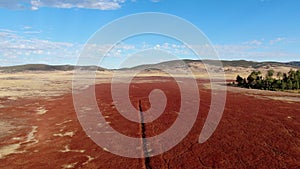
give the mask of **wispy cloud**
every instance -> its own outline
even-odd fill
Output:
[[[272,40],[271,39],[269,43],[272,45],[285,40],[287,38],[282,37],[278,37],[278,38]]]
[[[81,53],[84,47],[89,51],[93,51],[95,54],[90,55],[99,57],[99,54],[104,54],[108,57],[126,57],[128,53],[136,51],[135,45],[125,44],[119,44],[109,51],[107,51],[109,45],[98,45],[90,44],[86,45],[66,42],[51,41],[46,39],[39,38],[35,36],[28,35],[28,31],[17,31],[5,29],[0,29],[0,66],[7,65],[12,65],[30,63],[60,64],[75,64],[77,59]]]
[[[253,48],[241,45],[217,45],[216,48],[221,58],[221,59],[238,60],[236,59],[255,60],[257,61],[266,60],[283,61],[292,58],[300,58],[300,54],[298,53],[293,53],[282,51],[267,50],[263,48]]]
[[[294,53],[274,48],[267,43],[262,40],[251,40],[249,41],[238,44],[215,44],[213,49],[211,46],[205,45],[200,45],[186,46],[182,44],[163,43],[151,44],[144,43],[139,45],[135,45],[134,50],[130,51],[134,53],[142,50],[149,49],[162,50],[166,52],[179,57],[180,58],[186,58],[199,59],[191,49],[198,52],[200,55],[201,59],[215,59],[216,57],[214,49],[216,50],[220,58],[220,59],[229,60],[245,59],[246,60],[258,60],[256,61],[265,60],[283,61],[290,60],[300,60],[292,58],[300,58],[300,53]],[[122,50],[122,53],[118,54],[121,56],[126,56],[125,54],[126,50]],[[114,56],[113,54],[109,56]]]
[[[41,31],[25,31],[22,33],[27,34],[39,34],[43,32]]]
[[[0,7],[4,8],[13,9],[25,9],[38,10],[38,9],[43,7],[58,8],[83,8],[87,9],[108,10],[113,10],[121,8],[121,4],[125,2],[125,0],[65,0],[61,1],[51,0],[1,0],[0,3]]]
[[[248,45],[258,45],[258,46],[263,44],[263,41],[261,40],[253,40],[249,41],[243,42],[243,44]]]
[[[88,45],[65,42],[52,41],[40,38],[35,34],[31,34],[27,31],[35,31],[32,28],[28,30],[17,31],[6,29],[0,29],[0,61],[1,65],[10,65],[30,63],[62,64],[75,64],[78,57],[84,46],[91,51],[96,52],[90,56],[100,56],[97,54],[106,54],[106,58],[113,58],[113,60],[124,59],[128,56],[148,49],[161,50],[176,56],[179,58],[186,58],[199,59],[193,52],[191,49],[183,44],[177,43],[167,42],[151,44],[144,42],[132,44],[125,43],[121,43],[112,48],[110,51],[107,51],[110,45],[104,45],[88,44]],[[250,40],[239,44],[218,44],[214,46],[220,57],[220,59],[231,60],[241,59],[252,60],[268,60],[283,61],[287,59],[300,58],[300,53],[290,53],[283,50],[279,50],[269,43],[263,43],[263,40]],[[203,45],[190,46],[201,54],[201,59],[211,59],[210,56],[214,51],[210,46]],[[283,38],[274,38],[273,43],[279,42],[283,40]]]
[[[33,28],[30,26],[23,26],[24,27],[21,29],[25,30],[29,30]]]
[[[14,31],[8,30],[0,30],[0,57],[2,64],[6,65],[21,64],[29,62],[47,62],[50,60],[60,62],[65,62],[65,59],[73,60],[79,55],[81,45],[74,44],[65,42],[58,42],[41,39],[34,37],[29,37],[24,35],[24,33],[19,33]]]

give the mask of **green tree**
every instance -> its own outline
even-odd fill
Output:
[[[281,89],[282,83],[282,81],[280,80],[275,80],[274,84],[273,85],[274,89]]]
[[[274,71],[275,70],[271,69],[267,71],[267,77],[272,77],[274,75]]]
[[[294,80],[296,77],[296,70],[295,72],[292,68],[288,73],[288,78],[292,80]]]
[[[238,86],[242,86],[243,84],[243,78],[239,75],[238,76],[237,74],[236,81],[238,84]]]
[[[279,71],[276,76],[277,76],[278,79],[281,80],[283,76],[283,73]]]
[[[270,69],[272,70],[268,70],[268,71],[265,78],[262,77],[260,71],[252,71],[250,75],[246,78],[243,79],[239,74],[236,78],[236,82],[237,82],[239,87],[240,86],[250,88],[260,89],[273,90],[299,90],[300,88],[300,69],[296,71],[292,69],[287,73],[277,72],[276,76],[278,77],[274,79],[274,70]]]
[[[252,71],[251,73],[247,78],[248,83],[249,87],[253,88],[253,86],[254,88],[257,82],[257,80],[260,80],[261,79],[260,74],[261,76],[261,72],[259,71]]]
[[[299,81],[300,80],[296,80],[294,83],[294,89],[298,90],[299,88],[300,90]]]
[[[283,73],[283,81],[287,82],[288,78],[288,77],[287,73]]]
[[[281,89],[284,90],[288,87],[287,86],[286,82],[282,81]]]
[[[296,76],[299,81],[300,79],[300,69],[296,71]]]
[[[300,82],[300,69],[296,71],[296,75],[295,79]]]
[[[287,88],[288,90],[292,90],[293,88],[293,83],[291,79],[288,79],[287,82]]]
[[[245,77],[243,80],[243,86],[248,88],[249,87],[249,83],[248,85],[247,81]]]
[[[263,89],[263,80],[261,79],[257,80],[256,83],[255,88],[258,89]]]

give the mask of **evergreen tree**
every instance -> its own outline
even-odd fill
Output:
[[[288,90],[292,90],[293,88],[293,84],[291,79],[288,79],[287,82],[287,88]]]
[[[286,82],[287,82],[288,78],[287,74],[285,73],[283,73],[283,81]]]
[[[243,86],[243,78],[239,75],[237,75],[236,80],[236,81],[238,84],[238,86]]]
[[[294,80],[296,77],[296,70],[295,72],[292,68],[288,73],[288,78],[292,80]]]
[[[291,69],[288,73],[284,73],[280,72],[276,73],[277,79],[273,77],[275,72],[271,69],[270,71],[269,69],[264,79],[262,76],[260,71],[252,71],[250,75],[246,78],[244,78],[239,75],[236,77],[236,81],[238,85],[238,86],[243,87],[259,89],[274,90],[299,90],[300,88],[300,70],[295,71]]]
[[[287,83],[283,81],[281,87],[282,90],[285,90],[287,86],[286,84]]]
[[[249,87],[254,88],[255,88],[257,81],[258,80],[262,77],[258,76],[262,74],[261,73],[260,71],[255,71],[251,72],[251,73],[247,78],[248,83]]]
[[[267,71],[267,77],[271,77],[270,78],[274,75],[274,71],[275,70],[271,69]]]
[[[300,88],[299,83],[299,81],[297,79],[294,83],[294,89],[298,90]]]
[[[281,80],[283,76],[283,73],[279,71],[276,76],[277,76],[278,79]]]

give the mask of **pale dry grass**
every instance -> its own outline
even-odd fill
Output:
[[[58,96],[71,92],[72,88],[73,71],[51,71],[47,72],[39,71],[29,72],[5,73],[0,73],[0,97],[7,97],[8,99],[15,100],[19,98],[45,97],[49,97]],[[98,72],[97,75],[96,83],[100,83],[107,80],[111,76],[111,72]]]
[[[35,134],[36,133],[37,133],[38,126],[32,126],[32,130],[29,132],[25,138],[16,138],[14,139],[21,141],[13,144],[10,144],[0,147],[0,159],[4,158],[9,155],[12,154],[24,153],[27,151],[23,150],[19,150],[21,147],[21,145],[27,144],[27,146],[35,144],[39,142],[40,141],[36,139]],[[5,129],[5,127],[4,127],[0,129]]]
[[[19,98],[27,98],[48,97],[59,96],[68,93],[72,92],[73,71],[47,71],[49,72],[41,71],[25,71],[27,72],[5,73],[0,73],[0,98],[5,97],[12,100],[16,100]],[[95,83],[107,83],[111,82],[112,77],[117,77],[117,82],[125,83],[129,83],[126,77],[130,76],[133,72],[129,70],[125,71],[97,71],[95,75]],[[224,78],[221,70],[217,67],[210,67],[210,69],[215,69],[211,75],[209,76],[204,66],[200,64],[193,65],[190,68],[193,73],[194,78],[201,79],[217,79]],[[242,75],[240,76],[246,77],[255,69],[253,68],[233,67],[224,67],[225,78],[231,80],[235,79],[237,75]],[[169,74],[158,70],[150,70],[138,73],[136,77],[169,77]],[[166,70],[172,72],[172,77],[193,77],[186,73],[186,70],[178,68],[173,70]],[[266,68],[258,68],[264,74],[270,69],[274,69],[275,71],[288,72],[290,69],[290,67],[270,67]],[[82,76],[82,80],[83,86],[85,83],[86,76],[84,73]],[[141,83],[150,82],[146,79],[139,81],[134,81]],[[150,81],[158,81],[154,79]],[[0,107],[4,107],[0,103]]]
[[[215,81],[213,86],[211,83],[205,83],[201,84],[204,88],[208,89],[223,90],[227,89],[227,92],[242,93],[249,96],[253,96],[259,98],[266,99],[279,100],[289,102],[300,102],[300,93],[296,93],[280,91],[270,91],[266,90],[250,89],[237,87],[227,86],[224,89],[224,84],[216,82]]]

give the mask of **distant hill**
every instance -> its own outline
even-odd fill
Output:
[[[234,61],[221,60],[223,66],[226,67],[237,67],[252,68],[271,67],[279,67],[277,66],[292,67],[298,69],[300,68],[300,61],[289,62],[285,63],[281,62],[260,62],[241,60],[232,60]],[[153,68],[157,68],[170,67],[174,68],[182,66],[182,61],[174,60],[174,61],[161,62],[161,63],[145,65],[141,65],[131,68],[134,69],[143,69],[147,68],[148,69]],[[219,63],[219,61],[215,60],[183,60],[183,62],[189,65],[197,63],[201,63],[205,62],[206,64],[213,65],[218,65]],[[124,68],[127,69],[129,68]]]
[[[299,62],[289,62],[285,63],[281,62],[258,62],[242,60],[237,60],[233,61],[222,61],[223,66],[228,66],[237,67],[237,66],[241,67],[245,67],[260,68],[266,66],[270,66],[274,67],[279,66],[285,66],[299,68],[300,66]]]
[[[157,70],[167,68],[175,69],[178,68],[185,68],[185,64],[191,67],[196,64],[202,64],[204,61],[206,64],[213,65],[218,65],[219,61],[215,60],[172,60],[174,61],[160,62],[162,63],[141,65],[130,68],[123,68],[118,70],[128,70],[132,69],[145,70]],[[285,67],[289,67],[297,69],[300,69],[300,61],[286,62],[288,63],[278,62],[260,62],[241,60],[235,60],[231,61],[223,60],[221,61],[224,67],[233,67],[252,68],[256,69],[266,67],[264,68],[273,67],[278,67],[280,66]],[[12,72],[33,71],[69,71],[74,70],[75,65],[57,65],[35,64],[27,64],[25,65],[12,66],[4,67],[0,67],[0,71],[3,72]],[[102,67],[90,66],[78,66],[83,70],[93,70],[97,69],[99,71],[109,70],[111,69],[100,68]],[[181,63],[185,63],[184,65]]]
[[[292,62],[287,63],[289,64],[297,67],[300,67],[300,61],[296,61]]]
[[[0,71],[5,72],[14,72],[31,71],[69,71],[74,70],[74,67],[76,66],[70,65],[55,65],[37,64],[27,64],[25,65],[10,66],[4,67],[0,67]],[[100,71],[107,70],[105,69],[100,67],[92,66],[80,66],[80,69],[85,70],[92,70],[96,69]]]

